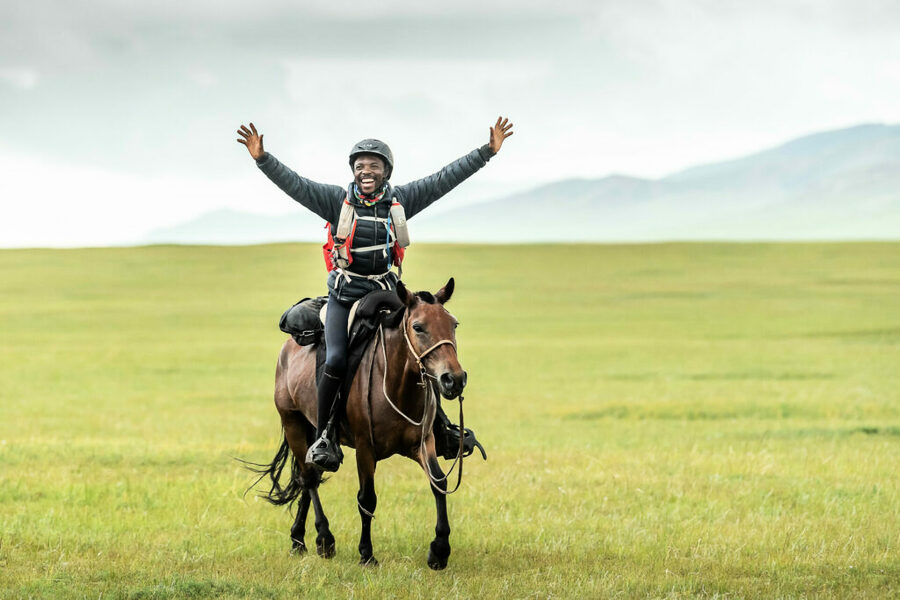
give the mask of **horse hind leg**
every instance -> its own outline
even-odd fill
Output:
[[[322,480],[320,471],[316,468],[305,464],[305,454],[315,435],[314,427],[301,415],[292,412],[282,418],[286,438],[300,471],[300,482],[303,489],[301,495],[296,518],[291,530],[292,550],[301,554],[306,551],[305,539],[305,529],[308,510],[311,504],[314,510],[317,535],[316,540],[317,555],[331,559],[335,554],[335,539],[330,530],[329,522],[324,513],[318,492],[318,488]]]
[[[316,525],[317,531],[316,546],[318,555],[331,559],[335,553],[335,540],[329,529],[329,523],[322,510],[321,503],[318,496],[317,488],[321,481],[319,474],[314,472],[302,478],[304,488],[301,495],[295,520],[291,530],[292,549],[290,553],[302,555],[308,551],[305,541],[306,520],[311,503],[316,513]],[[315,483],[307,483],[309,479],[314,479]]]
[[[291,474],[298,479],[301,490],[296,517],[291,528],[291,553],[301,555],[307,553],[307,547],[305,541],[306,522],[311,500],[310,487],[318,484],[315,480],[315,473],[310,473],[303,464],[302,460],[297,453],[299,444],[297,444],[295,426],[288,427],[285,423],[285,437],[293,455],[293,470],[297,471]],[[301,422],[298,427],[304,427]]]
[[[329,528],[329,522],[324,513],[318,493],[318,486],[310,489],[310,495],[315,514],[315,524],[317,532],[316,543],[317,554],[324,558],[332,558],[335,554],[335,539]]]
[[[311,497],[307,489],[304,486],[300,499],[295,520],[291,530],[291,540],[292,542],[291,553],[301,555],[306,554],[308,549],[305,543],[305,535],[306,521],[310,504]]]

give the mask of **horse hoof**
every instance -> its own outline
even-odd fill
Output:
[[[333,558],[335,555],[335,541],[333,537],[329,539],[317,539],[317,554],[323,558]]]
[[[450,545],[446,539],[435,539],[430,543],[427,564],[432,570],[441,570],[446,568],[451,551]]]
[[[368,558],[364,557],[360,557],[359,565],[365,567],[375,567],[380,564],[374,556],[369,556]]]
[[[304,542],[300,541],[293,540],[290,555],[305,555],[308,551],[307,547]]]
[[[433,551],[429,550],[428,558],[427,563],[430,568],[434,570],[442,570],[447,567],[448,561],[447,557],[438,557]]]

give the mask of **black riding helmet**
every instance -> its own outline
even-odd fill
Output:
[[[382,141],[375,139],[365,139],[354,145],[349,156],[349,163],[352,170],[355,159],[360,155],[365,154],[371,154],[381,157],[385,162],[385,180],[389,179],[393,169],[393,157],[390,148]]]

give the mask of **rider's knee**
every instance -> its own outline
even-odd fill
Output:
[[[339,378],[343,376],[346,370],[347,361],[345,356],[339,355],[336,355],[327,357],[325,364],[325,373],[332,377]]]

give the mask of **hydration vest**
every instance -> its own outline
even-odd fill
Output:
[[[387,218],[373,216],[361,216],[357,215],[354,205],[349,202],[349,194],[343,201],[335,233],[332,235],[332,223],[326,223],[327,241],[323,246],[323,255],[328,273],[335,270],[346,276],[353,276],[352,270],[348,275],[348,270],[353,262],[353,254],[381,250],[390,257],[388,264],[388,271],[396,263],[402,276],[402,263],[405,253],[405,249],[409,244],[409,236],[404,207],[394,197]],[[353,247],[353,240],[357,225],[360,220],[376,221],[384,224],[387,232],[384,244],[361,247]]]

